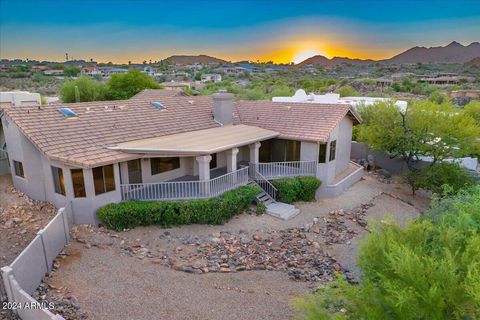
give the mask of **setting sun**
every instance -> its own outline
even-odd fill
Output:
[[[307,59],[316,55],[320,55],[321,53],[317,50],[304,50],[294,55],[293,62],[296,64],[298,64]]]

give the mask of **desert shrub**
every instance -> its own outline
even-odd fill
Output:
[[[298,200],[299,186],[298,180],[294,178],[280,178],[282,179],[273,180],[272,183],[277,189],[278,191],[277,195],[277,199],[282,202],[290,204]]]
[[[277,188],[278,192],[277,197],[279,201],[290,204],[297,201],[315,201],[315,195],[316,191],[320,186],[322,182],[315,177],[297,177],[293,178],[284,178],[271,181],[273,185]]]
[[[240,213],[254,200],[256,195],[261,191],[257,186],[244,186],[234,190],[227,192],[220,196],[209,199],[188,200],[182,201],[139,201],[133,200],[107,205],[98,209],[96,213],[104,225],[111,229],[119,231],[124,229],[156,224],[168,227],[173,225],[190,224],[223,224],[235,215]]]
[[[340,94],[341,97],[347,97],[358,96],[359,94],[354,88],[349,85],[346,85],[341,87],[336,90],[336,93]]]
[[[261,215],[266,213],[266,206],[264,202],[262,201],[257,204],[256,213],[257,215]]]
[[[473,177],[470,175],[456,163],[441,162],[426,167],[418,171],[413,172],[411,171],[407,173],[406,177],[408,182],[412,188],[412,191],[419,189],[429,190],[438,195],[442,195],[446,193],[455,193],[464,188],[471,186],[473,183]]]
[[[300,191],[298,195],[299,200],[306,201],[314,201],[315,199],[316,190],[320,187],[321,183],[319,179],[309,176],[305,176],[307,177],[301,177],[297,178],[300,184]]]
[[[317,293],[297,301],[296,305],[299,310],[299,318],[306,319],[480,319],[480,186],[475,186],[452,197],[437,200],[423,218],[412,222],[407,227],[402,228],[392,223],[385,223],[376,226],[376,230],[369,235],[360,250],[359,266],[362,274],[360,284],[350,284],[340,276],[332,283],[319,289]]]

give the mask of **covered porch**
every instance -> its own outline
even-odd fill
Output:
[[[120,144],[111,148],[128,153],[139,154],[142,158],[121,164],[124,173],[121,185],[122,195],[122,200],[138,199],[145,200],[191,199],[214,197],[248,183],[249,178],[248,163],[258,161],[260,142],[278,136],[276,132],[260,128],[243,125],[228,125],[219,127],[171,135],[157,138],[138,140]]]
[[[146,139],[119,144],[115,149],[130,153],[143,154],[143,159],[133,160],[123,164],[124,172],[121,185],[122,200],[165,200],[211,198],[248,183],[250,179],[257,180],[268,180],[287,177],[310,175],[315,175],[317,166],[316,161],[291,161],[260,163],[260,147],[262,142],[278,135],[276,132],[260,128],[241,125],[231,125],[223,127],[215,128],[177,134],[158,138]]]

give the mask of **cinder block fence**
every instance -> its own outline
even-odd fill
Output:
[[[70,230],[73,225],[73,216],[71,202],[64,207],[59,209],[55,217],[50,221],[46,227],[39,231],[37,235],[9,266],[1,268],[2,279],[8,300],[12,305],[17,307],[14,311],[22,320],[42,320],[50,319],[59,320],[64,318],[59,315],[55,315],[46,308],[40,308],[40,303],[31,296],[41,282],[47,272],[52,270],[53,261],[56,257],[70,240]]]

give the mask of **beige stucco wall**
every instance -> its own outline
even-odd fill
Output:
[[[74,198],[70,169],[76,168],[57,161],[51,161],[32,144],[19,130],[17,126],[6,117],[3,117],[2,122],[4,129],[11,168],[12,180],[15,187],[24,192],[32,199],[43,201],[47,201],[58,207],[63,207],[71,200],[74,213],[75,223],[94,223],[98,222],[95,216],[96,209],[106,204],[121,201],[120,182],[120,174],[118,164],[114,164],[114,175],[116,187],[114,191],[109,192],[98,195],[95,195],[92,169],[83,169],[86,192],[86,198]],[[65,196],[60,194],[55,193],[54,188],[51,166],[62,168],[65,182]],[[14,171],[13,160],[19,161],[23,163],[25,178],[17,177]]]

